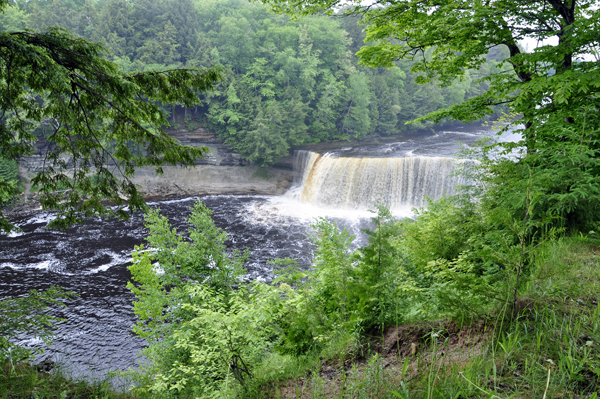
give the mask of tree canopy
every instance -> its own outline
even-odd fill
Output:
[[[495,197],[496,205],[502,203],[521,214],[525,212],[525,186],[529,180],[537,184],[536,207],[538,217],[553,215],[569,226],[593,226],[594,211],[600,203],[600,169],[597,161],[600,147],[598,143],[600,99],[600,12],[594,0],[549,0],[539,1],[517,0],[479,1],[445,0],[378,0],[365,7],[360,1],[318,0],[264,0],[277,11],[300,16],[323,12],[330,13],[339,12],[362,15],[366,28],[366,45],[358,53],[361,64],[375,67],[391,67],[399,60],[412,59],[411,71],[418,74],[419,83],[434,81],[444,86],[465,78],[468,71],[483,66],[492,49],[502,47],[508,50],[508,58],[501,60],[499,71],[482,78],[488,85],[488,89],[474,96],[416,119],[438,121],[448,118],[466,122],[479,120],[494,111],[494,106],[505,103],[512,111],[511,125],[518,125],[523,138],[521,143],[504,144],[507,151],[517,148],[526,150],[517,162],[505,160],[491,164],[489,171],[497,180],[492,184],[489,198]]]
[[[154,71],[124,74],[117,65],[104,57],[105,49],[102,45],[79,38],[61,28],[51,28],[41,33],[24,30],[0,32],[0,159],[16,161],[22,156],[32,154],[38,138],[33,132],[40,127],[44,128],[48,144],[44,154],[44,169],[36,174],[31,182],[40,190],[42,206],[60,211],[52,226],[64,227],[86,216],[105,214],[127,217],[126,205],[132,212],[145,206],[137,188],[130,180],[137,166],[155,166],[158,173],[162,164],[193,165],[195,160],[203,155],[206,149],[182,146],[162,129],[168,124],[165,113],[158,103],[178,103],[188,107],[199,104],[199,93],[210,89],[221,76],[217,69],[178,68],[164,71]],[[3,180],[0,184],[0,198],[16,191],[15,185]],[[0,212],[0,227],[8,231],[12,226]],[[0,10],[5,11],[9,5],[8,0],[0,0]],[[111,201],[117,207],[106,207],[103,201]]]
[[[415,61],[410,71],[424,73],[418,80],[423,83],[434,78],[444,86],[464,77],[467,70],[481,67],[491,49],[500,46],[508,48],[510,55],[504,62],[510,65],[514,74],[507,71],[483,78],[491,84],[488,91],[463,102],[425,116],[436,121],[448,117],[466,122],[475,121],[493,112],[492,105],[507,103],[523,118],[518,122],[527,124],[526,140],[533,146],[538,129],[545,125],[548,116],[559,112],[572,123],[582,106],[589,105],[590,99],[595,100],[600,89],[599,46],[600,12],[594,0],[547,0],[534,2],[526,0],[478,1],[448,0],[442,1],[400,0],[378,0],[366,7],[359,1],[317,0],[264,0],[277,11],[302,16],[324,11],[330,14],[343,7],[344,13],[360,13],[366,26],[366,42],[370,43],[358,52],[362,64],[375,67],[392,67],[397,60],[410,59]],[[524,45],[535,46],[531,51],[523,50]]]
[[[42,32],[53,26],[60,26],[87,40],[104,43],[109,51],[105,56],[127,72],[221,65],[224,71],[223,80],[216,84],[214,90],[200,94],[204,106],[184,107],[180,105],[162,108],[171,126],[176,128],[195,129],[200,125],[214,132],[234,150],[258,166],[270,166],[293,146],[309,142],[358,139],[371,135],[393,135],[431,129],[435,124],[427,121],[410,125],[404,123],[441,108],[453,105],[487,90],[487,82],[478,82],[481,77],[498,72],[499,62],[509,54],[506,48],[493,49],[480,69],[465,71],[465,80],[446,87],[416,84],[417,75],[409,73],[413,61],[399,62],[393,69],[361,67],[355,54],[365,37],[357,17],[339,18],[316,15],[295,21],[286,16],[270,13],[268,7],[243,0],[148,0],[72,1],[18,0],[9,15],[0,16],[0,24],[7,29],[29,29]],[[503,108],[497,107],[491,118],[496,117]]]

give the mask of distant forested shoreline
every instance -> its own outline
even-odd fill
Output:
[[[501,72],[499,64],[509,53],[501,46],[488,53],[486,64],[479,70],[468,71],[464,79],[444,88],[432,82],[422,85],[416,83],[418,75],[409,73],[412,61],[396,62],[396,68],[368,68],[359,65],[355,54],[363,44],[364,36],[358,17],[312,16],[295,22],[289,16],[270,13],[267,7],[242,0],[116,0],[94,1],[79,0],[61,1],[34,0],[17,2],[17,7],[10,7],[0,17],[0,30],[25,30],[44,31],[52,27],[62,27],[87,40],[105,43],[108,58],[120,66],[124,72],[161,70],[187,66],[204,68],[222,65],[224,78],[211,93],[200,95],[204,106],[187,109],[177,106],[163,108],[174,127],[194,129],[199,123],[217,133],[220,139],[258,166],[269,166],[288,153],[290,146],[334,140],[359,139],[369,135],[393,135],[433,128],[433,123],[405,124],[430,112],[456,104],[488,90],[487,83],[480,78]],[[497,118],[504,109],[499,108],[489,119]]]

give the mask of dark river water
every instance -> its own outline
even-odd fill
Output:
[[[64,364],[74,376],[102,378],[108,370],[124,370],[137,364],[137,356],[144,343],[130,332],[135,320],[131,303],[134,297],[125,286],[131,275],[127,269],[134,246],[142,243],[146,234],[142,215],[135,215],[129,222],[110,219],[89,219],[85,224],[75,226],[65,232],[50,231],[44,228],[53,217],[52,213],[40,211],[25,215],[13,221],[24,231],[10,236],[0,235],[0,297],[24,295],[31,289],[42,290],[54,285],[64,287],[80,296],[68,302],[68,308],[53,311],[54,315],[68,319],[59,324],[53,344],[44,354]],[[191,204],[200,198],[212,211],[215,224],[227,232],[229,248],[242,250],[248,248],[251,255],[247,265],[247,280],[262,279],[267,281],[272,278],[272,267],[266,263],[270,259],[288,257],[295,258],[305,269],[311,265],[313,247],[308,237],[314,217],[325,215],[358,236],[354,247],[364,243],[365,239],[359,229],[369,227],[368,212],[355,210],[325,209],[305,205],[290,197],[230,196],[206,196],[173,201],[164,201],[150,204],[169,218],[173,226],[183,231],[187,230],[186,219]],[[453,156],[459,141],[470,145],[483,135],[491,135],[488,129],[465,131],[447,131],[380,144],[376,143],[358,146],[342,145],[326,149],[338,156],[359,157]],[[21,343],[40,348],[42,343],[34,337],[24,337]],[[501,140],[512,141],[517,138],[506,134]]]

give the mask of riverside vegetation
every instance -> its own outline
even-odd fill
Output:
[[[289,258],[273,261],[280,271],[273,283],[236,284],[245,254],[224,255],[224,233],[215,228],[208,209],[198,201],[189,219],[189,239],[184,239],[157,210],[149,213],[145,221],[150,232],[147,241],[153,252],[139,246],[134,255],[132,290],[136,296],[135,313],[141,318],[134,331],[148,340],[146,369],[127,374],[135,381],[133,392],[143,397],[313,397],[415,398],[530,397],[564,398],[596,397],[600,373],[600,330],[598,238],[593,231],[585,234],[561,226],[560,217],[546,217],[533,178],[524,185],[526,205],[519,219],[508,215],[511,205],[499,201],[488,174],[482,174],[478,183],[488,184],[484,192],[479,185],[465,187],[460,195],[431,202],[427,209],[419,209],[417,219],[396,220],[384,206],[376,207],[367,245],[351,253],[349,249],[353,237],[325,219],[315,221],[313,239],[316,248],[313,269],[302,273]],[[467,172],[478,174],[492,165],[485,163],[464,165]]]
[[[225,252],[224,233],[215,227],[206,208],[200,202],[193,207],[186,236],[174,230],[157,210],[147,213],[148,245],[135,250],[130,287],[136,296],[135,311],[139,318],[134,332],[148,341],[146,368],[126,374],[133,382],[131,394],[140,397],[288,397],[435,398],[597,398],[600,365],[598,233],[600,227],[598,174],[600,62],[597,58],[599,12],[592,1],[574,0],[470,2],[409,0],[373,7],[333,0],[269,1],[277,10],[297,14],[329,12],[338,5],[366,16],[367,36],[375,43],[360,52],[364,64],[389,67],[403,57],[417,57],[411,69],[421,75],[422,84],[437,78],[443,86],[466,77],[470,70],[485,65],[490,48],[507,48],[510,56],[500,66],[509,68],[486,79],[490,90],[428,116],[434,121],[449,118],[467,121],[489,114],[497,104],[508,104],[522,126],[523,141],[500,146],[489,143],[460,155],[478,162],[459,162],[458,169],[473,183],[452,197],[430,202],[414,219],[395,220],[385,207],[376,207],[367,245],[350,254],[351,235],[324,219],[314,222],[315,257],[312,271],[298,271],[291,259],[273,260],[282,272],[272,284],[238,282],[246,254]],[[557,36],[558,45],[543,45],[530,52],[523,52],[517,41],[527,37],[540,41]],[[10,384],[24,375],[10,357],[1,382]],[[271,86],[257,84],[252,90],[269,99]],[[28,392],[14,396],[29,397],[40,379],[32,376]],[[236,92],[237,101],[228,101],[233,108],[247,105]],[[73,395],[66,387],[47,396]],[[8,306],[16,300],[2,300],[2,306]]]
[[[137,298],[133,309],[140,319],[133,331],[148,341],[146,367],[122,374],[132,382],[131,393],[115,394],[104,385],[70,384],[58,377],[35,377],[14,362],[4,368],[5,397],[29,397],[34,390],[39,397],[157,397],[227,397],[274,398],[278,397],[403,398],[567,398],[596,397],[600,373],[600,306],[597,301],[600,284],[598,237],[593,231],[585,234],[558,227],[558,218],[537,222],[535,185],[530,181],[527,187],[527,208],[521,219],[509,219],[489,195],[472,186],[456,196],[432,202],[413,219],[396,220],[385,207],[376,207],[367,244],[352,253],[348,250],[353,237],[324,218],[314,222],[313,242],[316,246],[313,270],[301,272],[290,258],[273,260],[279,275],[271,284],[259,283],[241,284],[237,278],[243,271],[244,253],[226,253],[224,232],[214,226],[208,209],[199,201],[192,207],[187,234],[174,230],[157,209],[146,214],[147,246],[135,248],[130,288]],[[22,394],[14,391],[15,381],[29,381]]]

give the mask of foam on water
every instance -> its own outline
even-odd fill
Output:
[[[94,274],[100,272],[104,272],[110,269],[111,267],[131,263],[132,261],[131,253],[125,254],[118,254],[114,252],[110,251],[101,251],[101,254],[110,257],[111,260],[107,263],[101,265],[86,272],[90,274]]]
[[[54,270],[60,268],[60,261],[56,259],[51,259],[38,262],[25,264],[21,264],[10,262],[6,262],[0,263],[0,268],[10,268],[16,270],[30,269],[41,270]]]
[[[346,209],[338,207],[330,207],[301,202],[293,194],[285,196],[271,197],[267,202],[248,204],[246,216],[251,221],[255,223],[263,223],[267,224],[278,223],[285,225],[291,223],[311,223],[316,219],[321,217],[328,218],[354,220],[359,220],[372,217],[375,215],[370,211],[374,208],[364,207],[350,209]],[[393,211],[394,216],[401,217],[413,217],[412,206],[395,207]]]
[[[27,225],[38,224],[42,224],[46,226],[52,221],[56,219],[57,215],[55,213],[47,212],[41,212],[33,215],[28,219],[19,223],[19,227],[23,227]]]
[[[25,234],[23,231],[14,231],[14,230],[7,234],[6,233],[7,237],[12,238],[21,236]]]

